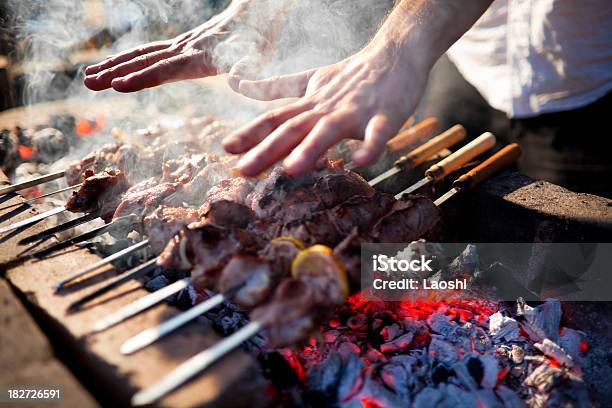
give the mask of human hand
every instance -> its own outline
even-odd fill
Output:
[[[345,138],[359,139],[363,140],[361,147],[354,153],[353,160],[357,166],[366,166],[374,162],[383,151],[386,143],[401,127],[406,118],[413,112],[424,91],[428,69],[414,65],[393,50],[373,45],[352,56],[335,64],[298,73],[261,80],[240,80],[237,87],[240,92],[249,97],[266,100],[288,97],[301,97],[297,101],[263,115],[227,137],[224,141],[224,148],[231,153],[238,154],[247,152],[237,165],[243,176],[256,176],[283,158],[285,170],[291,174],[299,175],[314,169],[318,160],[331,147]]]
[[[173,39],[149,43],[108,57],[99,63],[86,68],[84,84],[90,89],[98,91],[110,88],[120,92],[133,92],[170,82],[204,77],[226,72],[238,61],[235,68],[241,72],[253,62],[246,56],[259,55],[269,48],[270,36],[274,32],[265,26],[260,32],[251,27],[244,29],[243,24],[248,18],[248,6],[251,0],[236,0],[226,10],[200,26]],[[223,53],[227,54],[220,58],[215,54]]]

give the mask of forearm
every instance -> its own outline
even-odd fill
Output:
[[[445,0],[398,0],[395,7],[370,43],[366,48],[385,49],[394,54],[401,59],[408,58],[413,63],[428,71],[441,55],[471,27],[486,10],[493,0],[473,0],[467,1]]]

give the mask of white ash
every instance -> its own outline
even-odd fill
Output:
[[[538,342],[546,338],[552,339],[557,342],[559,333],[561,316],[561,302],[555,299],[546,299],[544,303],[534,308],[526,304],[520,298],[517,304],[517,314],[524,317],[524,321],[522,322],[522,326],[532,340]]]
[[[505,316],[500,312],[497,312],[489,317],[489,331],[495,341],[500,340],[510,341],[518,339],[520,333],[518,323],[515,319]]]

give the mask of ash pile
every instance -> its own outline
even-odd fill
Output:
[[[459,296],[443,300],[421,299],[406,301],[376,301],[359,293],[353,295],[323,324],[317,337],[310,338],[304,345],[280,349],[270,348],[264,336],[258,335],[245,344],[245,348],[259,359],[264,372],[275,386],[268,397],[282,406],[399,407],[591,407],[592,403],[583,375],[589,345],[586,333],[563,326],[561,302],[553,298],[530,306],[520,297],[516,302],[492,301],[483,296]],[[226,336],[236,332],[249,321],[234,304],[225,303],[200,319]],[[447,266],[452,270],[474,269],[473,248],[469,247]],[[191,288],[177,298],[185,304],[201,301],[212,293],[196,292]],[[423,242],[412,243],[412,248],[424,246]],[[161,275],[156,281],[162,285],[165,279]]]
[[[355,295],[321,328],[321,337],[298,349],[265,350],[260,357],[271,378],[279,387],[278,398],[301,406],[378,407],[406,406],[423,407],[590,407],[591,403],[587,387],[582,377],[582,368],[588,348],[586,333],[561,326],[561,303],[551,298],[532,308],[519,299],[513,309],[502,303],[463,300],[447,302],[426,301],[400,302],[368,301],[360,295]],[[220,319],[215,325],[227,327],[228,311],[217,314]]]

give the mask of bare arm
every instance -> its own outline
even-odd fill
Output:
[[[284,165],[290,173],[301,174],[312,169],[318,158],[343,138],[356,138],[365,140],[353,159],[359,165],[365,166],[375,161],[381,153],[387,140],[397,132],[405,119],[412,114],[422,96],[430,69],[437,60],[484,12],[492,1],[484,0],[457,1],[453,0],[400,0],[373,39],[359,52],[337,63],[299,73],[257,81],[237,80],[237,88],[245,95],[259,99],[274,99],[286,97],[301,97],[298,101],[263,115],[228,137],[223,145],[229,153],[246,153],[239,163],[240,170],[244,176],[255,176],[285,157]]]

